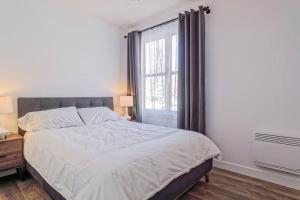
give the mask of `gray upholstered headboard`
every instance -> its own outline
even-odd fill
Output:
[[[17,102],[18,106],[18,118],[22,117],[23,116],[27,113],[29,112],[45,110],[66,107],[74,106],[78,108],[97,107],[107,107],[113,110],[113,98],[111,97],[70,97],[38,98],[26,98],[20,97]],[[19,129],[19,133],[23,135],[24,131]]]

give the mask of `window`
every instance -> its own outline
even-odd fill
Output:
[[[177,89],[178,69],[177,56],[178,52],[177,31],[178,27],[176,21],[144,32],[142,34],[142,91],[143,95],[142,99],[143,111],[145,115],[152,113],[152,117],[158,118],[158,115],[164,114],[169,116],[169,118],[174,118],[176,124],[177,98]],[[142,118],[147,119],[147,117]]]
[[[155,28],[159,30],[150,30],[142,34],[143,42],[142,46],[143,50],[142,68],[143,78],[143,90],[144,96],[143,100],[144,108],[154,110],[177,111],[177,76],[178,72],[177,63],[177,32],[176,30],[177,26],[175,24],[175,30],[173,24],[166,25],[167,27],[161,27]]]

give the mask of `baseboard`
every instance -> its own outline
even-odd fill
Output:
[[[300,179],[290,177],[275,173],[262,170],[241,165],[225,161],[218,160],[214,160],[214,166],[223,169],[241,174],[248,176],[249,176],[270,182],[284,186],[298,190],[300,190]]]
[[[16,170],[12,169],[14,170],[9,170],[0,172],[0,178],[6,176],[16,173]]]

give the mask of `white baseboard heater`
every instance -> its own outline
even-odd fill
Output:
[[[260,133],[255,133],[255,139],[253,147],[255,159],[255,162],[258,166],[265,167],[286,172],[293,174],[300,175],[300,138],[292,137],[280,136],[276,134]]]

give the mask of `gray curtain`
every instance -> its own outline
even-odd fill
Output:
[[[129,33],[128,32],[127,43],[127,95],[129,95],[133,96],[134,105],[132,109],[129,109],[129,112],[133,118],[135,118],[138,122],[142,122],[141,107],[139,97],[140,74],[141,54],[140,56],[141,50],[141,37],[139,32],[138,31],[134,31]]]
[[[178,78],[178,113],[177,120],[178,128],[183,129],[190,130],[205,134],[205,20],[203,7],[201,6],[198,11],[192,10],[183,14],[179,14],[178,57],[179,55],[178,65],[179,69]]]

